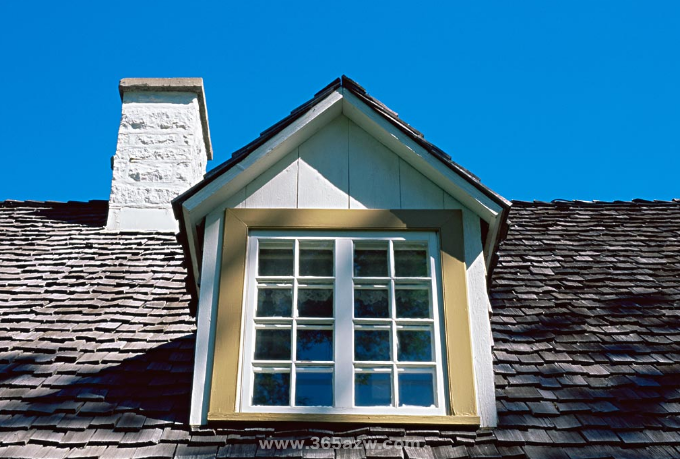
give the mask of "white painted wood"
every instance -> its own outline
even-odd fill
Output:
[[[199,221],[228,197],[251,181],[325,126],[342,113],[342,94],[338,91],[334,91],[311,110],[274,136],[236,165],[209,184],[185,202],[183,206],[187,209],[194,221]]]
[[[349,129],[349,120],[341,115],[331,122],[322,130],[300,145],[299,154],[298,208],[334,208],[345,209],[349,207],[348,184],[349,180],[348,159]]]
[[[467,282],[467,292],[469,309],[474,369],[478,410],[482,427],[495,427],[498,421],[496,407],[492,352],[493,340],[490,323],[490,315],[491,307],[487,291],[486,274],[486,268],[481,238],[480,217],[468,209],[463,209],[463,221]]]
[[[264,172],[245,187],[246,191],[246,208],[297,208],[298,151],[297,147],[282,159]]]
[[[350,136],[349,151],[349,173],[350,209],[400,209],[399,164],[399,158],[391,151],[376,139],[351,121],[349,127]]]
[[[400,208],[405,209],[443,209],[444,201],[444,191],[439,187],[403,160],[399,158],[400,164],[399,168],[400,174],[400,187],[401,203]]]
[[[431,255],[438,253],[438,238],[434,232],[402,232],[338,231],[331,234],[323,231],[305,231],[255,230],[250,233],[246,272],[256,273],[258,246],[262,241],[283,240],[294,242],[296,266],[300,240],[335,240],[335,278],[306,276],[301,278],[296,274],[292,276],[247,276],[244,347],[241,353],[243,360],[243,376],[241,408],[242,412],[273,413],[311,413],[318,414],[341,413],[366,414],[440,415],[446,415],[446,402],[444,380],[443,351],[438,339],[432,341],[432,361],[419,362],[401,361],[397,358],[397,331],[403,329],[427,330],[435,337],[441,336],[442,318],[442,305],[439,300],[441,269],[437,257]],[[391,317],[379,319],[353,318],[353,291],[356,284],[362,280],[353,278],[353,241],[383,241],[389,244],[389,259],[394,260],[394,241],[417,242],[427,248],[429,263],[428,276],[408,279],[410,285],[417,284],[431,292],[431,317],[415,319],[397,318],[393,303]],[[308,362],[296,360],[295,331],[301,327],[312,327],[316,329],[334,329],[334,361],[315,362],[316,371],[335,372],[335,397],[333,406],[325,407],[295,406],[292,398],[289,406],[260,406],[251,404],[254,388],[253,372],[290,373],[291,393],[295,394],[295,370],[309,367]],[[291,316],[273,318],[256,316],[258,285],[269,284],[293,289],[293,305],[297,286],[300,283],[332,284],[335,293],[334,317],[312,319],[298,316],[294,308]],[[353,394],[354,370],[383,371],[392,369],[392,386],[395,390],[391,407],[365,407],[355,406]],[[375,328],[391,329],[393,349],[391,359],[381,362],[355,362],[353,354],[354,329]],[[435,403],[429,407],[399,406],[398,373],[426,372],[434,375],[433,395]],[[292,342],[290,359],[255,361],[256,329],[291,330]],[[404,278],[396,278],[393,261],[388,276],[372,282],[390,287],[394,299],[395,284],[403,285]]]
[[[343,89],[343,114],[377,139],[447,192],[486,220],[491,221],[499,215],[502,209],[500,205],[496,203],[462,177],[449,168],[383,117],[374,111],[350,92]]]
[[[460,209],[460,210],[464,209],[464,206],[457,200],[446,193],[444,193],[444,209]]]
[[[223,205],[219,209],[221,213],[224,213],[224,210],[228,208],[245,208],[246,202],[246,188],[244,187],[237,191],[231,196],[226,199]]]
[[[211,386],[213,362],[215,328],[219,291],[219,285],[223,227],[222,212],[212,212],[206,219],[204,252],[203,252],[201,285],[197,315],[197,328],[192,392],[190,414],[190,425],[197,426],[206,424]]]

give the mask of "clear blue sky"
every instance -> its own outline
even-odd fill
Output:
[[[122,77],[204,77],[215,157],[209,168],[226,160],[237,150],[343,72],[358,82],[494,190],[510,199],[680,199],[680,2],[631,2],[619,0],[591,2],[368,2],[216,2],[212,5],[187,2],[1,2],[0,7],[0,87],[3,93],[0,114],[0,199],[69,200],[109,199],[111,173],[109,159],[114,154],[121,107],[116,84]]]

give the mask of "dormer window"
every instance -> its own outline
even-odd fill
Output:
[[[249,236],[246,276],[246,321],[244,341],[244,368],[242,374],[241,404],[243,412],[391,414],[424,414],[445,415],[446,409],[441,328],[441,299],[437,233],[430,232],[322,232],[252,231]]]
[[[206,179],[173,202],[191,265],[190,276],[198,301],[197,333],[190,422],[194,426],[214,422],[321,422],[496,425],[496,417],[486,273],[510,203],[497,195],[345,76],[322,90],[312,99],[206,175]]]

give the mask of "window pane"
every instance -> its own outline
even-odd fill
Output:
[[[301,372],[296,372],[296,396],[295,401],[297,406],[332,406],[333,402],[332,373],[323,373]]]
[[[399,376],[399,405],[423,406],[428,407],[434,405],[433,382],[433,375],[430,373],[401,373]]]
[[[298,288],[298,313],[300,317],[333,317],[333,289],[316,289]]]
[[[430,318],[429,297],[429,291],[424,289],[397,289],[395,293],[396,307],[396,314],[397,318]]]
[[[355,330],[355,346],[354,353],[356,361],[390,361],[390,332],[387,330]]]
[[[258,291],[256,317],[291,317],[292,309],[292,289],[280,289],[260,288]]]
[[[299,256],[299,276],[333,276],[333,252],[331,243],[325,242],[301,242]]]
[[[431,335],[430,331],[424,330],[397,330],[398,346],[398,361],[432,361],[432,348]]]
[[[278,241],[274,242],[261,242],[259,250],[259,257],[258,261],[259,269],[259,275],[264,276],[292,276],[294,263],[293,245],[293,241]]]
[[[376,242],[366,243],[359,242],[355,244],[354,255],[354,277],[388,277],[388,266],[387,259],[388,246],[387,242]]]
[[[402,243],[394,242],[395,274],[398,277],[427,277],[427,252],[424,246],[406,243]]]
[[[389,314],[388,293],[387,289],[355,289],[354,294],[354,316],[357,318],[387,318],[391,315]]]
[[[253,396],[252,405],[283,406],[289,405],[290,383],[290,373],[255,373],[254,378]]]
[[[391,373],[359,373],[355,375],[355,406],[391,406]]]
[[[291,329],[279,330],[260,329],[256,331],[255,360],[291,360]]]
[[[297,360],[314,361],[333,361],[333,330],[298,329],[297,334]]]

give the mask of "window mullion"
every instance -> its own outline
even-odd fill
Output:
[[[335,367],[334,375],[335,379],[334,389],[335,407],[340,408],[348,408],[353,406],[353,381],[354,377],[353,360],[353,283],[352,276],[353,272],[352,241],[348,239],[336,239],[334,302],[335,320],[335,337],[334,341]]]

